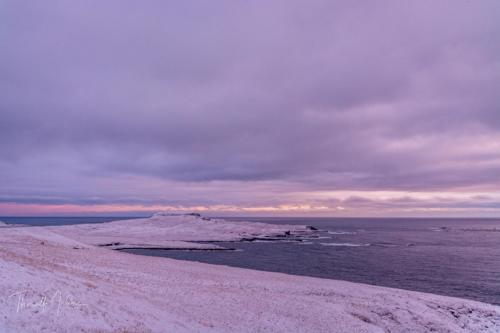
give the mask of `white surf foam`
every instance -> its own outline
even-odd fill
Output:
[[[370,246],[370,244],[368,243],[363,244],[351,243],[320,243],[321,245],[326,246],[338,246],[353,247],[357,247]]]

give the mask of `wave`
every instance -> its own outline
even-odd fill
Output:
[[[398,247],[403,245],[392,243],[386,243],[382,242],[380,243],[375,243],[371,244],[372,246],[387,247]]]
[[[300,239],[309,240],[313,240],[326,239],[330,239],[333,237],[325,236],[310,236],[308,237],[303,237]]]
[[[321,245],[326,246],[337,246],[354,247],[360,247],[369,246],[372,244],[368,243],[361,244],[353,243],[320,243]]]
[[[340,231],[327,231],[328,234],[338,235],[351,234],[356,234],[356,232]]]
[[[500,228],[492,227],[494,228],[466,228],[460,229],[461,231],[468,232],[500,232]]]
[[[451,231],[451,228],[447,227],[431,227],[433,228],[428,228],[432,231],[436,232]]]
[[[452,231],[457,232],[500,232],[500,228],[496,227],[482,227],[464,228],[460,228],[440,227],[435,227],[431,228],[428,228],[432,231],[437,232],[441,232],[445,231],[447,232]]]

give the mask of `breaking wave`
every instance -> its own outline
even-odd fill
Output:
[[[356,232],[340,231],[328,231],[328,234],[339,235],[355,234],[356,234]]]
[[[360,247],[369,246],[372,244],[368,243],[361,244],[353,243],[320,243],[321,245],[326,246],[336,246],[353,247]]]

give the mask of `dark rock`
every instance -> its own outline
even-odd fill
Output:
[[[115,242],[115,243],[99,244],[98,245],[98,246],[102,247],[117,246],[122,244],[119,242]]]

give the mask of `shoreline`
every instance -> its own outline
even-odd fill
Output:
[[[70,238],[79,227],[56,232],[53,227],[0,228],[0,266],[2,271],[0,299],[0,332],[37,332],[43,329],[53,332],[77,331],[120,332],[124,331],[145,332],[177,331],[181,332],[284,331],[343,332],[347,331],[364,332],[402,331],[425,332],[433,329],[437,332],[457,331],[470,332],[498,332],[500,328],[500,307],[484,303],[457,298],[335,280],[298,276],[163,258],[139,256],[90,245],[82,241],[91,239],[80,234],[80,239]],[[222,226],[227,229],[223,237],[239,234]],[[203,222],[189,218],[186,226]],[[177,235],[186,234],[185,230],[177,230]],[[198,233],[190,238],[207,237]],[[267,227],[258,224],[260,232]],[[266,231],[277,232],[274,226]],[[256,230],[246,224],[246,230]],[[103,239],[102,234],[93,240]],[[163,223],[161,218],[153,223]]]

